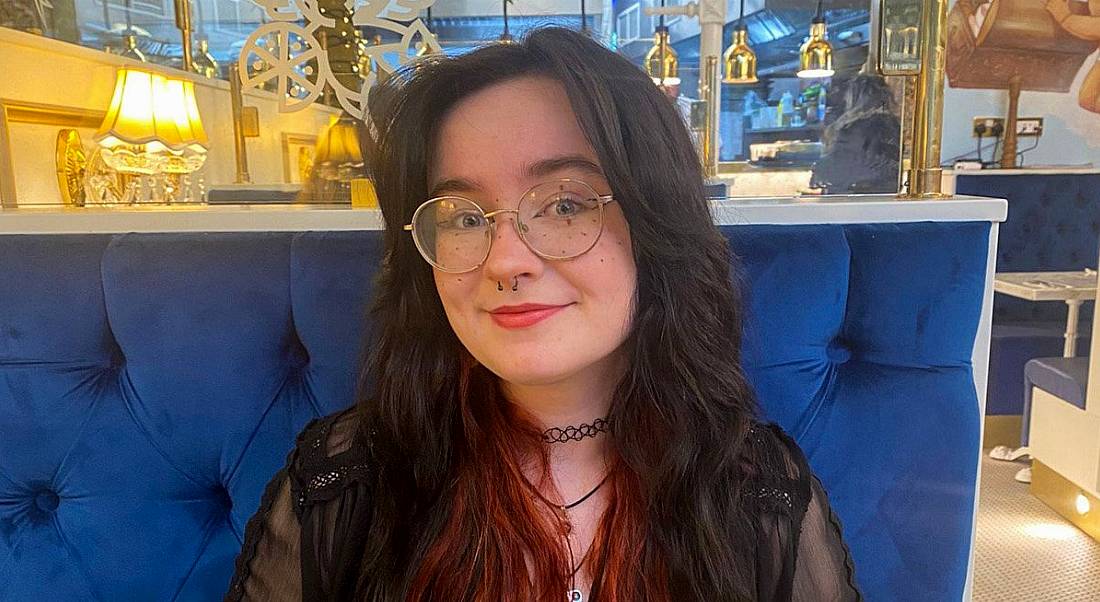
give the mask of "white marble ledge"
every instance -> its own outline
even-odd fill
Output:
[[[1005,176],[1028,175],[1047,175],[1100,174],[1100,168],[1089,165],[1087,166],[1067,166],[1039,167],[1004,169],[983,169],[979,170],[953,169],[944,170],[944,175],[949,177],[970,176]]]
[[[279,204],[275,205],[198,205],[74,208],[53,206],[25,207],[0,210],[0,234],[51,234],[161,232],[315,231],[377,230],[383,227],[379,210],[354,208],[348,206]],[[886,195],[857,195],[851,196],[722,199],[712,201],[712,209],[718,225],[850,223],[899,223],[921,221],[1005,221],[1008,204],[1003,200],[968,197],[935,200],[901,201]]]

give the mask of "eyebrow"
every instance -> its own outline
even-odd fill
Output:
[[[566,170],[577,170],[601,178],[605,176],[598,164],[579,154],[569,154],[543,159],[526,165],[523,171],[527,177],[535,178],[548,176]],[[483,188],[477,181],[461,177],[443,179],[432,187],[429,194],[429,198],[459,193],[471,193],[479,191]]]

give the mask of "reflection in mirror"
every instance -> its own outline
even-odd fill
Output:
[[[915,75],[919,73],[921,60],[920,45],[920,28],[922,16],[923,0],[881,0],[879,63],[880,71],[885,75]]]
[[[190,0],[191,61],[197,106],[210,137],[209,160],[198,173],[207,202],[350,202],[351,180],[369,176],[361,159],[349,152],[364,94],[396,67],[401,53],[410,58],[436,52],[455,56],[508,35],[517,39],[535,27],[552,24],[586,31],[643,69],[661,18],[644,13],[663,0],[541,0],[391,0],[383,2],[268,0]],[[897,85],[868,65],[871,5],[883,2],[890,24],[895,15],[910,16],[918,0],[746,0],[735,2],[722,33],[722,51],[736,38],[755,55],[755,77],[735,77],[722,87],[715,147],[720,161],[715,182],[723,185],[721,195],[747,196],[896,191]],[[182,68],[184,46],[176,16],[177,0],[0,0],[0,26],[105,51],[100,60],[68,52],[66,43],[43,47],[65,84],[89,92],[78,99],[56,94],[56,81],[27,92],[27,101],[106,112],[116,71],[136,60],[165,73]],[[701,27],[695,16],[667,15],[668,53],[677,55],[679,85],[669,94],[689,124],[692,116],[708,114],[699,87]],[[829,77],[798,78],[799,56],[819,10],[827,28],[835,73]],[[15,158],[14,195],[23,202],[61,202],[60,193],[24,173],[34,161],[29,154]],[[52,145],[58,132],[43,133],[13,122],[10,134],[15,148]],[[903,31],[882,42],[895,56],[908,56],[916,44]],[[226,79],[244,73],[240,112],[234,114]],[[258,136],[235,140],[234,122],[255,114]],[[81,131],[85,152],[93,155],[92,131]],[[664,0],[666,7],[679,10],[686,0]],[[704,129],[692,129],[701,146]],[[236,177],[243,162],[249,178]]]

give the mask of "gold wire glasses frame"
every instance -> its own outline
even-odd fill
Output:
[[[487,212],[475,201],[458,195],[450,195],[435,197],[426,201],[417,208],[410,223],[403,226],[404,230],[412,233],[413,240],[422,257],[430,264],[441,271],[449,273],[466,273],[477,269],[483,265],[490,253],[497,223],[497,215],[514,213],[513,226],[517,234],[530,250],[541,258],[549,260],[564,260],[580,256],[593,248],[602,234],[603,226],[602,216],[604,206],[615,200],[612,195],[600,195],[591,186],[580,180],[564,178],[534,185],[522,194],[516,209],[503,209]],[[584,197],[577,200],[593,202],[591,209],[595,211],[596,226],[594,235],[587,238],[584,248],[555,254],[541,250],[529,239],[532,229],[519,212],[529,198],[548,206],[550,202],[563,200],[560,194],[568,187]],[[421,223],[429,216],[426,212],[437,209],[448,201],[455,203],[466,203],[476,216],[482,218],[469,229],[473,233],[484,232],[488,238],[487,242],[475,242],[479,246],[484,245],[483,253],[479,248],[472,249],[482,256],[472,267],[457,268],[444,265],[436,256],[438,243],[437,220]],[[584,226],[580,220],[575,220],[580,225],[574,225],[573,216],[562,216],[565,220],[557,220],[572,235]],[[540,190],[546,190],[546,194],[535,198]]]

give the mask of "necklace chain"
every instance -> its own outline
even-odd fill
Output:
[[[570,578],[570,589],[567,593],[567,602],[584,602],[583,594],[576,586],[576,574],[583,565],[591,551],[591,544],[579,562],[575,562],[569,537],[568,530],[565,534],[565,541],[569,555],[571,569]],[[549,506],[558,510],[564,514],[568,510],[580,505],[592,497],[608,480],[610,473],[606,473],[598,484],[574,502],[560,505],[553,504],[534,487],[530,486],[531,491],[541,500]]]

